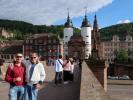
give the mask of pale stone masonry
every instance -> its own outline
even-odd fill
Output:
[[[89,68],[85,62],[83,62],[82,67],[81,83],[80,94],[80,100],[109,100],[109,96],[107,94],[104,90],[104,89],[93,73],[90,68]]]

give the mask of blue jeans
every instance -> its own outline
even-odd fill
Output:
[[[9,93],[9,100],[23,100],[24,92],[24,86],[10,86]]]
[[[60,72],[56,72],[55,77],[55,83],[57,86],[58,82],[60,85],[62,82],[62,71]]]
[[[24,100],[37,100],[38,89],[36,89],[36,87],[32,85],[26,85],[25,88]]]

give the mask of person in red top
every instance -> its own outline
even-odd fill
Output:
[[[23,100],[24,92],[25,78],[25,68],[23,62],[22,64],[23,59],[23,55],[21,53],[17,53],[15,57],[15,61],[13,63],[9,64],[8,68],[6,73],[5,80],[6,81],[10,84],[9,95],[9,100]]]

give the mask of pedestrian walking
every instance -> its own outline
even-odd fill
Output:
[[[23,100],[24,92],[25,78],[25,67],[22,62],[23,58],[23,55],[21,53],[17,53],[15,57],[15,61],[14,59],[13,63],[9,64],[8,68],[6,72],[5,80],[10,84],[9,93],[9,100]]]
[[[71,67],[70,76],[70,81],[73,82],[74,78],[74,59],[72,58],[68,59],[70,60],[71,65],[70,69]]]
[[[37,53],[31,53],[30,58],[30,63],[27,67],[26,65],[26,81],[27,83],[25,87],[25,94],[24,96],[25,100],[37,100],[38,91],[40,88],[40,87],[44,81],[46,74],[45,76],[45,72],[44,67],[42,63],[40,63],[39,58]]]
[[[62,55],[59,55],[59,58],[57,60],[56,59],[54,64],[55,74],[55,84],[57,85],[62,83],[62,76],[63,66],[62,68],[63,64]]]
[[[79,59],[79,63],[78,64],[80,69],[82,69],[82,59]]]
[[[69,56],[66,56],[63,64],[63,76],[64,84],[68,84],[70,82],[70,78],[71,74],[70,76],[71,68],[71,63],[68,57]]]
[[[4,65],[4,60],[2,59],[0,59],[0,81],[2,79],[3,81],[4,71],[3,73]]]

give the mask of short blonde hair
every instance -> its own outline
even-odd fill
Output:
[[[36,52],[32,52],[30,55],[30,56],[35,55],[35,56],[39,57],[37,53]]]
[[[15,57],[20,56],[24,57],[23,56],[23,54],[21,53],[17,53],[16,52]]]

